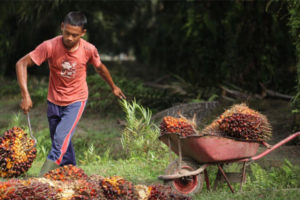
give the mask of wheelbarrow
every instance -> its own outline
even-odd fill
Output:
[[[170,163],[165,172],[165,174],[158,177],[178,192],[185,195],[191,195],[199,192],[202,190],[204,181],[205,180],[208,191],[211,189],[207,171],[207,167],[211,165],[216,165],[218,168],[214,189],[215,189],[221,180],[225,180],[232,193],[235,192],[230,182],[240,182],[240,191],[246,180],[246,166],[263,157],[284,144],[297,137],[300,136],[300,131],[291,135],[274,145],[270,145],[265,142],[250,140],[243,140],[234,138],[211,135],[193,135],[185,137],[173,133],[161,135],[159,139],[169,147],[170,152],[172,151],[178,155],[178,159]],[[223,164],[238,162],[243,164],[241,173],[224,173]],[[257,155],[257,151],[260,145],[262,145],[267,149]]]

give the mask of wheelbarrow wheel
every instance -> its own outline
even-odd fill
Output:
[[[202,190],[203,185],[204,177],[203,173],[199,173],[201,174],[170,180],[165,181],[166,184],[171,186],[174,190],[182,194],[190,196],[191,195],[198,193]],[[179,170],[179,162],[180,161],[176,160],[169,164],[170,165],[166,168],[165,173],[167,175],[171,175],[176,174],[180,171],[181,173],[193,171],[197,170],[200,167],[197,163],[192,160],[188,158],[183,158],[181,162],[181,167]]]

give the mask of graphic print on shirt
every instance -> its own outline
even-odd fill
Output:
[[[75,77],[76,69],[76,67],[75,69],[77,63],[76,62],[72,63],[68,61],[63,61],[61,65],[62,67],[61,76],[68,78],[73,78]]]

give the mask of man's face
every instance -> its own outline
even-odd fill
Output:
[[[71,49],[77,45],[80,39],[80,38],[84,36],[86,32],[86,29],[81,29],[83,28],[79,26],[75,26],[68,24],[61,23],[61,29],[63,38],[63,42],[65,46],[67,49]]]

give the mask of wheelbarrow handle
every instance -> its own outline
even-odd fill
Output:
[[[33,136],[31,124],[29,112],[26,113],[27,117],[27,119],[30,135],[31,137],[34,141],[34,147],[36,147],[37,141],[35,137]]]
[[[175,174],[169,175],[160,175],[158,178],[162,180],[172,180],[184,177],[193,176],[197,175],[203,172],[209,165],[210,164],[205,164],[203,165],[196,170],[188,172],[181,173],[179,172]]]
[[[300,132],[297,132],[291,135],[274,145],[270,147],[266,150],[258,155],[253,157],[241,160],[239,161],[243,162],[254,161],[259,159],[270,153],[272,151],[276,149],[286,143],[299,136],[300,136]]]

